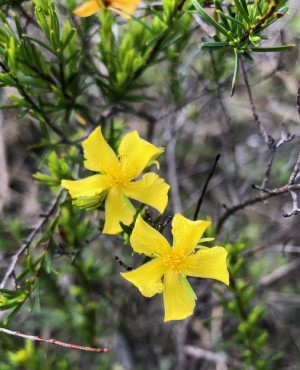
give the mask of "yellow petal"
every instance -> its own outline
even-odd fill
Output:
[[[157,210],[161,213],[163,213],[167,205],[168,201],[168,191],[170,187],[165,181],[156,174],[151,172],[144,175],[142,179],[135,182],[130,182],[124,189],[124,194],[130,198],[134,199],[142,203],[149,205]]]
[[[110,188],[106,199],[105,206],[105,223],[103,233],[108,234],[116,234],[122,231],[122,229],[119,223],[121,222],[126,225],[130,225],[132,223],[135,212],[134,208],[131,204],[129,200],[125,197],[120,189],[116,188]]]
[[[130,242],[134,251],[141,254],[144,254],[150,257],[156,256],[160,256],[165,254],[169,251],[171,251],[171,248],[168,242],[164,236],[144,221],[140,215],[139,215],[137,219],[132,233],[130,238]]]
[[[179,249],[187,256],[192,253],[200,239],[206,229],[210,225],[210,221],[202,221],[200,220],[196,221],[192,221],[177,213],[174,217],[172,223],[172,232],[174,240],[173,243],[175,249]]]
[[[119,147],[118,151],[120,158],[123,173],[131,180],[137,177],[147,166],[149,162],[151,162],[159,156],[163,152],[163,148],[158,148],[146,141],[140,138],[137,131],[134,131],[129,133],[124,136]]]
[[[151,297],[154,295],[163,291],[164,286],[162,282],[162,278],[164,271],[165,266],[161,262],[160,258],[155,258],[138,268],[134,270],[129,272],[121,273],[122,276],[137,287],[140,290],[141,294],[147,297]]]
[[[165,315],[164,322],[172,320],[179,320],[184,319],[189,316],[193,314],[194,309],[195,305],[195,300],[187,289],[180,280],[179,276],[177,273],[169,271],[164,276],[164,289],[163,294],[165,310]]]
[[[101,2],[96,0],[90,0],[85,2],[74,10],[73,13],[78,16],[81,17],[86,17],[90,16],[94,14],[99,10],[101,6]]]
[[[95,175],[79,180],[72,181],[74,180],[61,180],[61,186],[69,191],[72,198],[87,197],[99,194],[104,191],[108,190],[108,181],[107,176],[103,175]]]
[[[112,0],[110,5],[109,8],[115,11],[120,14],[120,15],[126,19],[129,19],[131,14],[133,14],[136,8],[136,7],[140,2],[140,0]]]
[[[84,151],[84,155],[85,159],[84,166],[91,171],[95,171],[105,173],[114,173],[118,170],[119,166],[119,162],[117,156],[111,147],[107,143],[102,134],[100,126],[99,128],[98,126],[82,144]]]
[[[185,264],[189,266],[185,269],[181,269],[181,272],[186,275],[195,277],[216,279],[228,285],[229,285],[229,274],[227,268],[226,262],[227,252],[225,248],[221,247],[214,247],[209,249],[199,250],[197,253],[186,258]]]

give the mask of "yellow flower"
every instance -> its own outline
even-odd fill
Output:
[[[144,296],[150,297],[158,293],[163,293],[164,304],[165,308],[165,316],[164,321],[176,320],[180,320],[192,315],[195,305],[196,296],[187,279],[186,276],[215,279],[229,285],[229,275],[226,264],[226,259],[227,253],[224,247],[215,246],[217,247],[196,250],[198,242],[204,241],[208,239],[200,239],[206,229],[210,223],[209,221],[191,221],[177,213],[174,217],[172,224],[173,244],[175,246],[171,247],[165,237],[144,221],[140,215],[138,217],[130,239],[131,244],[135,252],[144,254],[153,259],[133,271],[121,273],[122,276],[136,286]]]
[[[79,205],[86,206],[93,205],[93,201],[99,204],[106,196],[105,207],[105,222],[103,233],[110,234],[115,234],[121,231],[120,222],[130,226],[132,222],[135,214],[135,210],[128,197],[151,206],[156,209],[161,213],[165,210],[168,200],[167,194],[169,189],[169,185],[155,173],[151,172],[147,173],[140,179],[136,181],[131,181],[138,177],[145,168],[154,163],[156,158],[163,152],[163,148],[158,148],[139,137],[137,130],[127,134],[123,137],[118,149],[118,157],[105,140],[101,132],[100,126],[91,133],[91,135],[82,143],[85,159],[84,166],[89,170],[100,173],[77,181],[67,180],[62,180],[61,186],[69,190],[71,197],[77,199],[73,202]]]
[[[94,14],[99,10],[103,8],[107,8],[112,10],[118,13],[125,18],[129,19],[131,14],[133,14],[137,5],[139,4],[140,0],[88,0],[74,10],[73,13],[81,17],[86,17],[90,16]]]

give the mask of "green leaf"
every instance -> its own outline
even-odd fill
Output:
[[[235,18],[227,14],[223,13],[222,13],[217,10],[217,11],[221,16],[226,18],[237,25],[238,26],[242,28],[244,32],[245,30],[246,32],[246,28],[243,23],[239,21]]]
[[[230,30],[230,26],[225,16],[223,9],[219,0],[215,0],[215,4],[217,12],[220,15],[222,23],[225,29]]]
[[[203,7],[196,1],[198,0],[192,0],[192,2],[202,19],[206,22],[210,24],[217,30],[223,34],[227,37],[227,30],[218,23],[211,17],[207,14]]]
[[[241,0],[241,5],[247,14],[249,14],[247,5],[246,0]]]
[[[70,43],[76,32],[77,31],[73,28],[69,33],[65,41],[63,42],[62,47],[62,51],[64,51],[64,50],[68,45]]]
[[[270,47],[251,47],[251,51],[256,52],[274,52],[289,51],[293,50],[295,47],[295,45],[293,44],[289,45],[285,45]]]
[[[243,19],[251,26],[252,26],[252,23],[248,15],[248,11],[244,1],[240,2],[240,0],[234,0],[234,1],[239,12]]]
[[[22,36],[25,38],[30,40],[40,45],[49,51],[53,54],[55,55],[55,53],[51,47],[40,40],[34,37],[24,34]]]
[[[18,312],[22,307],[24,302],[23,302],[20,304],[5,318],[4,323],[5,326],[8,325],[13,318]]]
[[[3,82],[5,85],[10,86],[16,86],[16,82],[15,81],[9,74],[5,73],[0,73],[0,82]]]
[[[237,81],[239,69],[239,65],[240,61],[239,59],[240,57],[237,49],[235,47],[234,51],[235,55],[235,62],[234,73],[232,81],[231,90],[231,96],[233,96],[235,87]]]
[[[201,49],[204,50],[215,50],[228,47],[229,45],[229,43],[227,42],[206,42],[201,44]]]

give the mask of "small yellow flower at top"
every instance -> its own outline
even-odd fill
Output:
[[[75,199],[74,203],[85,208],[90,208],[88,206],[99,205],[105,197],[105,222],[103,233],[110,234],[116,234],[122,231],[120,222],[129,226],[132,222],[135,214],[135,210],[128,197],[151,206],[161,213],[165,210],[168,200],[168,191],[170,186],[154,172],[148,172],[141,178],[133,182],[142,172],[146,168],[155,162],[156,158],[164,152],[163,148],[158,148],[146,141],[140,138],[137,131],[130,132],[124,136],[119,146],[117,155],[104,139],[100,127],[98,127],[91,134],[82,144],[84,151],[85,160],[84,165],[88,170],[94,171],[100,173],[80,180],[62,180],[61,186],[69,191],[71,197]]]
[[[140,2],[140,0],[88,0],[78,7],[72,12],[79,17],[86,17],[90,16],[94,14],[99,10],[105,8],[112,10],[120,14],[124,19],[129,19],[131,14],[133,14],[137,6]]]
[[[121,273],[122,276],[137,287],[144,296],[151,297],[157,293],[163,293],[164,304],[165,308],[165,316],[164,321],[176,320],[180,320],[192,315],[195,305],[196,296],[187,279],[186,276],[215,279],[229,285],[229,275],[226,264],[227,251],[222,247],[217,246],[212,248],[197,249],[198,242],[209,240],[210,239],[200,239],[202,235],[211,222],[207,221],[192,221],[177,213],[172,220],[173,247],[171,247],[165,237],[144,221],[140,215],[138,217],[131,235],[130,240],[132,247],[135,252],[144,254],[153,259],[133,271]]]

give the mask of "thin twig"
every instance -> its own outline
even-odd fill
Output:
[[[276,145],[276,149],[280,148],[283,145],[287,143],[292,141],[295,137],[295,135],[290,133],[286,125],[283,122],[282,127],[281,136],[279,141],[278,141]]]
[[[300,209],[298,205],[298,196],[295,191],[290,191],[292,198],[292,209],[291,211],[287,213],[288,212],[283,213],[283,217],[290,217],[294,215],[298,215],[298,214],[300,211]]]
[[[298,205],[298,195],[295,191],[291,190],[290,193],[291,194],[293,203],[292,204],[292,210],[288,213],[284,213],[283,216],[286,217],[290,217],[294,215],[298,215],[298,214],[300,211],[300,209]],[[300,169],[300,152],[299,152],[296,164],[295,165],[292,173],[289,179],[288,184],[289,186],[294,185],[294,183],[297,178],[298,175],[299,177]]]
[[[209,183],[212,177],[218,162],[221,156],[221,154],[217,154],[216,158],[215,159],[214,164],[206,180],[204,185],[200,196],[196,207],[193,219],[194,221],[197,220],[198,216],[203,200]]]
[[[133,270],[133,268],[125,263],[117,256],[114,257],[117,263],[127,271],[129,271]]]
[[[274,144],[274,140],[270,135],[269,136],[261,123],[261,122],[257,113],[256,109],[252,95],[252,93],[249,82],[246,70],[244,63],[243,58],[240,58],[244,81],[245,83],[251,107],[254,120],[258,126],[260,132],[266,145],[267,145],[270,150]]]
[[[96,348],[83,346],[65,342],[50,338],[51,339],[44,339],[37,336],[28,335],[17,331],[12,331],[4,328],[0,328],[0,332],[11,335],[20,337],[34,341],[47,343],[60,346],[69,348],[70,349],[75,349],[90,352],[101,353],[105,353],[109,352],[109,348]]]
[[[249,199],[234,206],[229,208],[226,208],[226,212],[223,215],[219,220],[216,227],[216,233],[219,233],[227,219],[232,215],[238,211],[247,208],[247,207],[259,202],[262,202],[274,196],[276,196],[289,192],[293,190],[300,190],[300,184],[296,184],[294,185],[286,185],[279,188],[273,189],[272,190],[268,189],[264,189],[256,185],[253,185],[253,189],[254,188],[262,191],[266,193],[263,195],[259,195],[255,198]]]
[[[292,141],[295,137],[295,135],[291,135],[288,129],[284,123],[282,125],[281,137],[275,145],[275,141],[270,135],[273,145],[269,146],[270,151],[270,155],[268,163],[266,168],[264,177],[261,184],[261,188],[266,188],[268,185],[270,177],[272,164],[277,150],[279,148],[285,144]]]
[[[32,242],[38,233],[47,222],[49,218],[56,208],[60,198],[63,191],[63,189],[61,189],[53,201],[46,213],[42,215],[43,217],[39,219],[37,223],[30,234],[21,246],[17,251],[12,257],[12,260],[8,268],[0,285],[0,289],[4,288],[7,281],[14,271],[17,262],[20,256],[25,252]]]
[[[296,179],[296,178],[300,171],[300,152],[299,152],[296,164],[295,165],[292,173],[289,179],[288,184],[288,185],[292,185]]]

